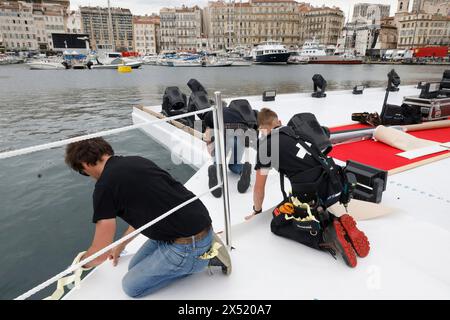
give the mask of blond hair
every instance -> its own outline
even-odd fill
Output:
[[[272,110],[268,108],[264,108],[260,110],[258,114],[258,126],[264,126],[271,125],[273,122],[278,120],[278,115]]]

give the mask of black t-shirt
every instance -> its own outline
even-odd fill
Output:
[[[242,117],[238,111],[228,108],[224,108],[223,111],[224,123],[227,124],[240,124],[238,123],[246,124],[246,122]],[[214,128],[213,113],[211,110],[210,112],[206,113],[205,117],[204,118],[205,125],[210,128]]]
[[[180,204],[196,196],[184,187],[181,183],[172,178],[170,174],[160,168],[150,160],[138,156],[128,157],[113,156],[106,162],[104,170],[96,184],[93,196],[94,211],[93,218],[94,223],[100,220],[120,217],[135,229],[140,227],[169,211]],[[188,237],[196,234],[203,230],[212,223],[207,209],[200,200],[196,200],[142,232],[147,237],[156,240],[169,241],[182,237]]]
[[[258,142],[258,149],[255,170],[258,170],[264,168],[268,169],[272,168],[285,174],[289,178],[299,173],[317,166],[317,162],[312,157],[299,143],[295,138],[279,132],[280,128],[276,128],[266,137],[261,138]]]

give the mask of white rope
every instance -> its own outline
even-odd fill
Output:
[[[198,196],[194,197],[179,205],[162,215],[152,221],[137,229],[133,232],[125,236],[92,255],[76,264],[72,265],[62,272],[58,274],[46,281],[23,294],[14,299],[16,300],[24,300],[28,298],[47,287],[58,280],[82,267],[102,255],[106,253],[115,247],[139,234],[144,230],[150,227],[165,218],[172,214],[183,207],[197,200],[207,194],[223,186],[219,184]]]
[[[0,160],[41,151],[63,146],[67,145],[71,143],[77,142],[94,138],[116,134],[132,130],[141,128],[147,126],[179,119],[187,117],[212,111],[215,108],[213,107],[208,108],[200,111],[193,112],[175,116],[167,118],[159,119],[138,124],[123,127],[99,132],[82,136],[67,139],[59,141],[21,149],[0,153]]]

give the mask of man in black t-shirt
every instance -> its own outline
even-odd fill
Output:
[[[305,223],[299,221],[287,223],[284,215],[276,216],[272,222],[272,231],[278,235],[292,239],[313,248],[341,254],[347,264],[351,267],[355,267],[357,262],[355,251],[361,257],[367,256],[370,249],[366,235],[356,227],[356,223],[351,216],[347,215],[337,218],[330,214],[326,209],[319,206],[317,202],[318,190],[311,190],[307,193],[297,193],[293,189],[293,194],[300,202],[309,203],[319,218],[316,225],[309,221]],[[292,136],[283,132],[290,128],[282,127],[276,113],[269,109],[262,109],[258,115],[258,125],[263,137],[259,142],[255,167],[256,175],[253,199],[254,203],[253,214],[245,218],[249,221],[254,215],[261,214],[265,195],[265,189],[268,173],[272,168],[286,175],[292,183],[314,183],[318,177],[310,176],[311,181],[297,181],[297,177],[307,171],[312,171],[320,165],[306,148],[309,142],[306,142],[305,147],[296,139]],[[318,227],[319,231],[311,231],[313,227]],[[286,212],[291,213],[288,206]],[[283,203],[288,203],[287,199]]]
[[[233,173],[240,176],[237,187],[240,193],[245,193],[248,189],[250,185],[251,167],[250,163],[241,163],[245,148],[245,136],[242,134],[247,127],[247,123],[238,111],[227,107],[223,109],[223,114],[225,129],[225,151],[227,155],[231,151],[230,163],[228,165],[229,170]],[[213,116],[213,112],[209,112],[204,115],[203,121],[206,127],[204,138],[208,146],[208,150],[213,158],[215,163],[214,140],[212,139],[214,126]],[[209,187],[212,188],[217,185],[218,181],[216,168],[215,164],[208,167]],[[218,198],[222,196],[222,189],[220,188],[213,191],[212,194]]]
[[[73,169],[83,175],[93,177],[96,181],[93,197],[93,222],[96,226],[93,242],[83,258],[88,257],[112,243],[114,239],[116,228],[116,218],[122,218],[129,226],[125,234],[129,234],[183,203],[196,196],[152,161],[136,156],[125,157],[115,156],[112,147],[101,137],[71,144],[66,148],[66,163]],[[129,269],[123,280],[123,288],[126,294],[132,297],[143,297],[178,279],[205,269],[209,261],[200,257],[210,250],[214,238],[218,241],[212,230],[210,217],[207,209],[200,200],[196,200],[141,232],[149,239],[139,250],[130,262]],[[108,258],[116,265],[121,253],[132,239],[130,239],[88,264],[87,268],[97,266]],[[230,266],[230,260],[222,259],[223,268]]]

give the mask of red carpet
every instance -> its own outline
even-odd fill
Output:
[[[409,160],[395,155],[403,151],[382,143],[371,140],[363,141],[336,146],[330,154],[333,157],[342,161],[352,160],[366,164],[387,171],[432,158],[449,152],[447,151],[441,152],[411,160]],[[410,134],[416,137],[439,142],[450,142],[450,128],[446,128],[442,129],[428,130],[412,132]],[[356,124],[335,128],[330,128],[331,132],[369,127],[360,124]]]

